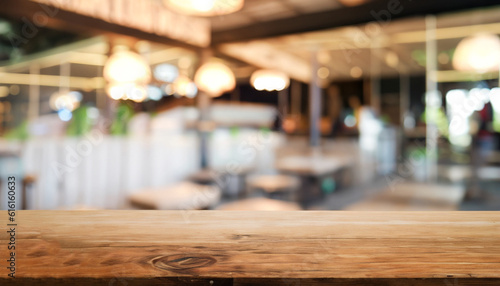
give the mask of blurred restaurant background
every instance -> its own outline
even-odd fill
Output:
[[[18,208],[27,209],[323,210],[500,210],[500,6],[497,1],[473,0],[437,1],[385,0],[98,0],[2,0],[0,7],[0,153],[1,209],[7,209],[8,176],[15,176]]]

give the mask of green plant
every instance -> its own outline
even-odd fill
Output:
[[[68,126],[67,131],[67,135],[77,137],[82,136],[88,133],[92,128],[92,121],[88,115],[88,111],[89,107],[85,106],[81,106],[73,111],[73,116]]]
[[[134,114],[134,113],[133,109],[129,106],[125,104],[120,104],[117,108],[114,120],[113,121],[110,128],[110,134],[113,135],[126,135],[127,133],[127,127],[128,123]]]
[[[12,129],[5,134],[5,138],[9,140],[19,140],[24,141],[28,139],[29,138],[28,125],[28,120],[25,120],[18,126],[13,129]]]

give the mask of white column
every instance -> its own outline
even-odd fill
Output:
[[[400,116],[401,130],[405,130],[404,122],[406,114],[410,113],[410,77],[408,71],[405,69],[401,70],[401,68],[399,72],[400,84]]]
[[[321,115],[321,88],[319,85],[319,78],[317,72],[319,65],[317,58],[317,52],[315,51],[311,53],[311,62],[312,72],[311,79],[309,87],[310,99],[309,103],[310,111],[310,147],[320,147],[320,142],[321,136],[319,126]]]
[[[436,18],[433,14],[425,17],[426,29],[426,165],[427,181],[435,181],[437,178],[437,154],[438,132],[437,128],[434,123],[435,112],[441,106],[438,103],[441,99],[439,94],[436,77],[437,71],[437,53],[436,30]]]
[[[380,79],[381,69],[381,61],[382,57],[380,49],[380,45],[379,40],[373,38],[370,53],[370,87],[370,105],[377,115],[380,115],[381,109],[381,88],[380,84],[381,78]]]
[[[39,78],[40,70],[39,66],[36,64],[31,64],[29,69],[30,75],[29,97],[28,110],[28,119],[31,120],[35,119],[39,116],[40,96],[40,82]]]

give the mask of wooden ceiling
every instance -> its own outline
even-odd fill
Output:
[[[369,23],[375,20],[372,12],[388,9],[388,0],[367,0],[362,5],[352,6],[342,4],[351,1],[357,2],[361,0],[246,0],[244,8],[233,14],[211,18],[213,43],[212,47],[217,50],[218,56],[234,58],[232,68],[237,68],[236,75],[242,78],[247,77],[254,68],[274,68],[283,70],[294,78],[308,83],[313,72],[310,64],[312,53],[318,53],[320,64],[329,70],[327,80],[337,80],[352,79],[352,70],[361,71],[361,77],[395,75],[402,72],[415,74],[424,72],[421,56],[425,57],[425,15],[438,14],[438,52],[448,52],[454,48],[460,39],[478,31],[500,32],[498,16],[500,12],[498,1],[488,0],[465,0],[443,1],[424,0],[414,1],[399,1],[402,9],[398,14],[392,14],[390,23]],[[169,45],[182,46],[197,52],[201,51],[195,47],[181,44],[164,38],[111,23],[104,23],[73,13],[62,10],[47,23],[47,27],[58,29],[66,29],[79,33],[102,34],[127,36]],[[6,0],[0,15],[7,15],[12,18],[32,17],[37,10],[32,1],[24,0]],[[451,70],[449,59],[438,66],[442,70]]]
[[[222,17],[212,18],[212,45],[224,43],[259,39],[287,35],[362,24],[377,20],[376,15],[385,14],[382,18],[389,16],[390,20],[419,16],[432,15],[489,7],[499,5],[498,0],[465,0],[443,1],[428,0],[410,1],[365,0],[247,0],[243,9],[233,14]],[[345,3],[361,3],[358,5],[345,5]]]
[[[312,73],[311,64],[311,55],[317,52],[320,65],[328,70],[327,81],[344,80],[360,77],[381,76],[397,76],[401,73],[416,74],[423,74],[425,70],[425,56],[426,28],[425,17],[420,16],[396,20],[386,24],[371,23],[290,35],[222,44],[218,46],[220,51],[240,60],[244,61],[258,67],[278,69],[288,73],[293,79],[309,82]],[[438,68],[443,75],[453,70],[451,63],[451,56],[455,47],[461,39],[478,32],[488,32],[500,35],[500,25],[499,20],[500,6],[459,12],[443,14],[436,17],[436,27],[437,49],[440,56]],[[450,77],[441,77],[441,81],[447,81]]]
[[[246,0],[245,3],[244,8],[236,13],[224,16],[215,17],[211,19],[212,27],[212,31],[217,32],[238,28],[256,23],[288,18],[300,15],[323,11],[336,9],[344,7],[344,4],[337,0],[259,0]]]

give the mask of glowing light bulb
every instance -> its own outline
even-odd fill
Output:
[[[103,73],[105,78],[110,82],[130,82],[146,84],[151,80],[151,71],[149,66],[147,63],[139,54],[128,51],[120,51],[115,53],[109,58],[104,67]]]
[[[458,44],[454,54],[452,63],[454,68],[461,71],[474,71],[482,73],[490,71],[498,71],[500,66],[500,40],[497,35],[485,33],[481,33],[465,38]]]
[[[279,71],[271,70],[256,70],[251,76],[250,82],[255,89],[260,90],[274,91],[273,90],[279,91],[284,89],[289,86],[290,80],[286,74]]]
[[[164,4],[173,11],[184,14],[196,16],[216,16],[225,15],[236,12],[242,8],[244,4],[244,0],[163,0]]]
[[[212,60],[202,65],[197,71],[195,75],[194,80],[199,89],[203,91],[208,93],[210,96],[215,97],[219,96],[226,92],[230,91],[234,89],[236,85],[236,80],[234,74],[229,67],[222,63],[217,61]]]

